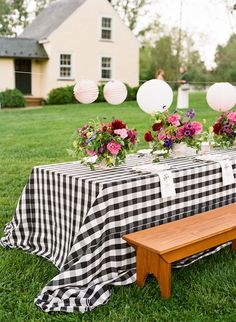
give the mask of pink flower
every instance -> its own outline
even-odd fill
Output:
[[[122,129],[118,129],[114,130],[114,133],[118,135],[123,139],[126,139],[124,138],[128,137],[128,133],[126,129],[124,128]]]
[[[173,125],[178,126],[180,125],[180,118],[181,118],[179,114],[175,113],[175,114],[170,115],[167,120],[169,120],[167,121]]]
[[[114,141],[109,142],[107,145],[107,150],[113,155],[117,155],[119,152],[121,148],[121,144],[120,144],[113,140]]]
[[[232,122],[236,123],[236,112],[229,112],[227,115],[227,119]]]
[[[182,128],[178,128],[176,132],[176,138],[180,140],[184,137],[184,130],[186,129]]]
[[[86,149],[86,151],[87,155],[91,156],[95,156],[96,154],[96,152]]]
[[[192,124],[192,128],[195,130],[195,134],[200,134],[202,132],[203,128],[202,124],[201,123],[197,121],[194,121],[190,124]]]
[[[159,141],[163,141],[166,137],[166,134],[162,132],[161,132],[157,135],[159,136],[157,136]]]

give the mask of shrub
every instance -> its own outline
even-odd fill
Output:
[[[136,98],[137,92],[139,88],[139,86],[133,87],[131,87],[127,84],[125,84],[127,88],[128,93],[127,96],[126,101],[131,101],[136,100]]]
[[[47,104],[55,105],[62,104],[70,104],[79,103],[75,98],[73,92],[73,90],[74,86],[65,86],[67,87],[62,87],[56,88],[51,90],[48,95]],[[129,85],[125,84],[127,87],[128,94],[127,95],[126,101],[136,100],[136,98],[137,92],[139,87],[130,87]],[[100,84],[99,86],[98,84],[99,93],[98,97],[95,102],[104,102],[106,101],[103,94],[103,91],[105,84]]]
[[[17,89],[7,89],[7,90],[0,92],[0,102],[2,107],[25,107],[26,104],[25,101],[23,94]]]
[[[102,84],[98,86],[99,92],[98,98],[97,98],[96,102],[105,102],[105,97],[104,99],[103,91],[105,84]]]
[[[72,86],[61,87],[54,89],[53,89],[49,92],[47,102],[49,104],[55,105],[59,104],[71,104],[78,103],[75,98],[74,95],[73,91],[74,85]]]

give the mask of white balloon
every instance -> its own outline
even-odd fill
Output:
[[[124,102],[127,96],[127,89],[123,82],[116,80],[112,81],[109,81],[104,87],[103,91],[104,97],[108,103],[113,104],[111,105],[116,105],[120,104]]]
[[[222,82],[220,83],[216,83],[214,84],[208,89],[206,97],[207,102],[210,107],[216,111],[220,112],[224,112],[229,110],[234,107],[234,106],[236,102],[236,90],[234,86],[227,82]]]
[[[99,93],[97,84],[93,81],[89,80],[81,80],[77,82],[77,83],[74,87],[74,95],[77,100],[81,103],[85,104],[89,104],[93,102],[97,99]]]
[[[140,87],[137,93],[137,102],[140,108],[145,112],[149,114],[153,114],[159,112],[163,112],[169,108],[173,100],[173,92],[171,88],[166,82],[162,80],[153,79],[146,82],[142,85]]]

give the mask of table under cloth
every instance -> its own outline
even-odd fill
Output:
[[[132,170],[134,166],[148,163],[146,158],[135,155],[127,158],[126,164],[109,170],[96,170],[92,171],[78,162],[71,162],[34,167],[27,183],[18,202],[15,214],[11,222],[5,226],[5,234],[0,241],[2,247],[16,247],[48,259],[59,269],[59,272],[43,289],[34,302],[45,312],[54,311],[61,311],[72,312],[77,310],[84,312],[92,309],[101,304],[105,304],[109,298],[111,285],[125,285],[136,281],[136,264],[135,251],[121,238],[125,234],[155,226],[229,204],[236,201],[236,184],[222,186],[222,171],[219,163],[196,160],[194,157],[162,160],[161,163],[168,163],[172,171],[176,190],[176,197],[161,198],[159,175],[154,173],[142,173]],[[176,267],[185,266],[202,257],[217,251],[221,246],[188,258],[176,263]],[[236,167],[236,150],[229,150],[215,153],[231,158],[234,171]]]

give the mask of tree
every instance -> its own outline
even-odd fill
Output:
[[[225,46],[218,45],[216,52],[215,59],[217,66],[215,70],[215,76],[218,81],[221,81],[236,82],[236,63],[235,59],[236,47],[236,35],[232,35]]]
[[[16,35],[25,28],[31,19],[29,9],[29,4],[33,1],[29,0],[0,0],[0,35],[5,36],[11,36]],[[32,16],[35,17],[46,5],[55,0],[36,0],[35,3],[35,10]]]
[[[37,0],[36,3],[35,14],[36,16],[50,3],[56,0]]]
[[[10,16],[11,11],[6,0],[0,0],[0,35],[4,36],[5,35],[10,35],[14,34],[14,33],[11,28],[12,20]]]
[[[168,81],[176,81],[176,73],[177,65],[176,56],[173,49],[173,41],[171,36],[164,36],[155,42],[154,46],[149,43],[143,44],[145,45],[141,48],[140,55],[140,74],[141,80],[145,80],[150,79],[155,77],[155,73],[157,69],[161,68],[165,70],[165,76]]]
[[[113,0],[112,4],[117,11],[120,15],[122,19],[126,24],[132,31],[135,31],[139,18],[147,13],[148,7],[148,6],[151,2],[151,0],[122,0],[124,1],[117,0]],[[137,36],[141,32],[143,31],[141,30],[142,31],[137,31]]]

